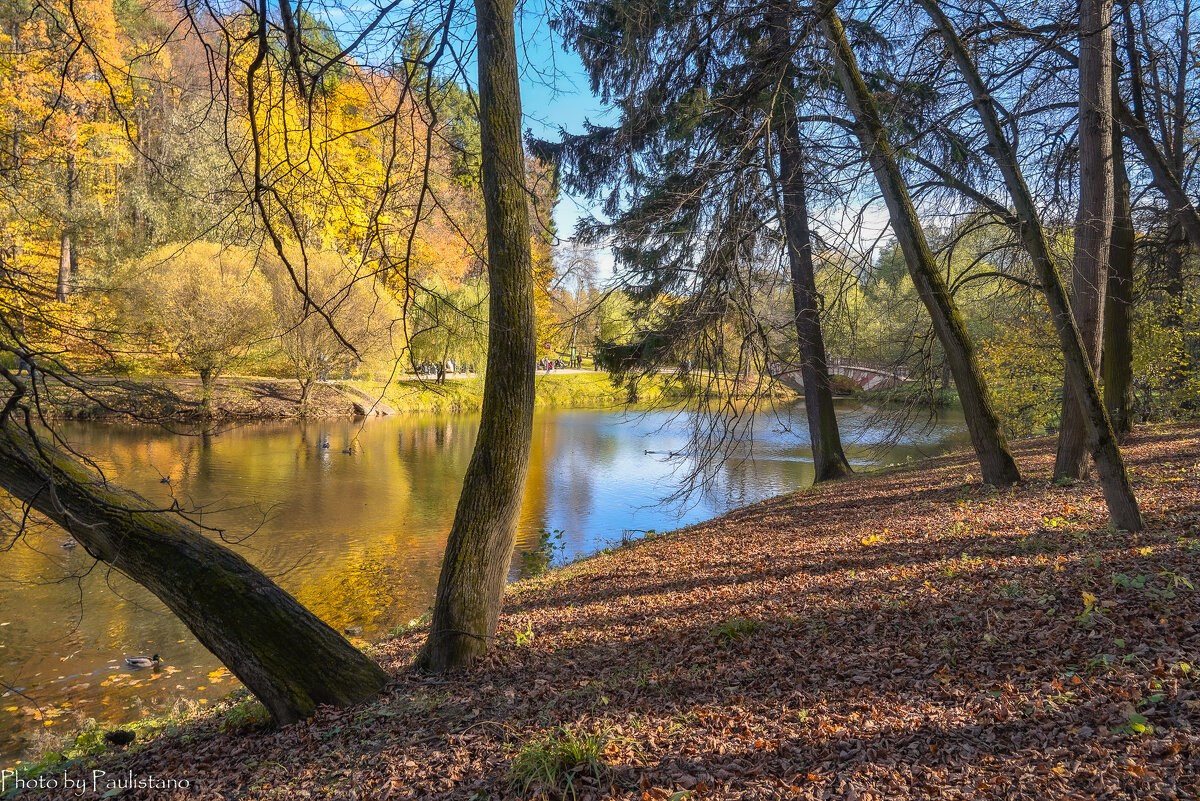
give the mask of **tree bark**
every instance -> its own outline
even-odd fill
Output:
[[[1131,214],[1130,185],[1125,166],[1123,138],[1120,125],[1113,125],[1114,212],[1113,230],[1110,254],[1108,291],[1106,296],[1102,366],[1105,405],[1115,433],[1119,438],[1132,431],[1134,402],[1132,365],[1133,267],[1135,233]],[[1116,99],[1117,88],[1114,69],[1113,94]]]
[[[514,0],[476,0],[483,192],[487,233],[490,320],[487,366],[479,431],[448,540],[435,600],[429,637],[416,663],[432,672],[469,664],[483,654],[494,637],[512,553],[529,458],[534,400],[534,364],[537,356],[532,267],[514,23]]]
[[[1081,0],[1079,76],[1080,95],[1078,132],[1080,159],[1079,205],[1076,220],[1072,283],[1071,307],[1092,371],[1099,372],[1103,329],[1104,307],[1114,215],[1112,90],[1112,0]],[[1074,383],[1064,380],[1061,428],[1054,477],[1080,479],[1087,477],[1086,427]]]
[[[71,257],[72,259],[71,237],[68,231],[64,229],[60,238],[60,252],[56,288],[56,300],[60,303],[66,303],[70,295]]]
[[[1004,133],[996,109],[967,49],[935,0],[918,0],[934,22],[953,57],[970,92],[988,138],[988,150],[1002,173],[1020,223],[1020,236],[1039,276],[1062,348],[1069,382],[1075,386],[1087,427],[1088,447],[1095,461],[1113,525],[1130,531],[1142,530],[1143,522],[1082,338],[1075,323],[1057,265],[1053,259],[1038,213],[1019,167],[1019,161]]]
[[[67,302],[71,293],[72,280],[74,276],[74,262],[77,256],[73,251],[74,237],[72,230],[77,178],[76,156],[72,151],[67,158],[66,203],[66,218],[60,238],[60,251],[56,290],[56,300],[61,303]],[[73,139],[70,147],[74,147]]]
[[[65,529],[94,557],[147,588],[181,619],[204,646],[222,661],[265,705],[279,726],[309,717],[319,704],[346,706],[377,694],[388,678],[384,671],[239,555],[211,541],[180,517],[154,510],[143,498],[116,488],[47,441],[35,438],[8,418],[0,432],[0,487]]]
[[[198,370],[202,386],[201,399],[201,412],[204,417],[209,418],[213,415],[213,403],[215,392],[215,387],[218,376],[218,372],[215,368],[209,367],[202,367]]]
[[[315,382],[315,378],[311,377],[307,377],[299,380],[301,389],[300,402],[300,416],[307,416],[311,392]]]
[[[821,23],[847,103],[855,122],[854,130],[870,163],[888,208],[892,227],[903,252],[917,292],[930,314],[934,328],[950,363],[975,451],[980,462],[984,482],[998,486],[1009,485],[1021,479],[995,412],[970,339],[961,316],[945,282],[936,265],[897,163],[896,156],[879,116],[876,102],[864,81],[834,4],[827,1],[819,11]]]
[[[786,236],[796,328],[798,339],[805,404],[814,461],[814,483],[849,477],[853,472],[843,451],[826,360],[813,262],[802,152],[798,134],[794,103],[789,101],[784,104],[782,124],[777,134],[783,201],[784,226]],[[790,77],[786,83],[794,84]]]

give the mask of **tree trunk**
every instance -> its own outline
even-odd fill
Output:
[[[1060,341],[1067,369],[1067,380],[1075,386],[1087,427],[1088,447],[1095,461],[1113,525],[1130,531],[1142,530],[1143,523],[1107,413],[1100,395],[1082,338],[1075,323],[1057,265],[1051,256],[1045,233],[1011,145],[1005,137],[995,106],[965,46],[934,0],[918,0],[937,26],[968,87],[988,138],[988,150],[1003,175],[1020,223],[1020,236],[1039,276]]]
[[[72,230],[73,221],[72,217],[75,204],[75,192],[77,181],[76,156],[72,151],[67,158],[66,201],[66,218],[60,240],[60,250],[56,292],[56,300],[63,304],[69,299],[74,273],[76,255],[73,251],[74,237]],[[71,145],[73,150],[74,143],[73,138]]]
[[[375,695],[388,679],[382,669],[236,553],[209,540],[181,518],[155,510],[141,497],[119,490],[44,439],[36,439],[9,419],[0,432],[0,488],[60,525],[94,557],[141,584],[166,604],[213,654],[266,705],[276,723],[282,725],[308,718],[319,704],[345,706]]]
[[[1134,401],[1132,359],[1133,266],[1135,233],[1131,215],[1130,184],[1125,166],[1123,138],[1120,125],[1113,125],[1114,217],[1110,257],[1108,291],[1106,297],[1102,366],[1105,404],[1115,433],[1119,438],[1132,430]],[[1116,97],[1117,87],[1114,79],[1113,92]]]
[[[783,200],[783,211],[797,335],[798,339],[805,404],[814,461],[814,483],[849,477],[853,472],[843,452],[833,399],[820,320],[820,312],[813,264],[802,152],[793,102],[784,103],[783,120],[777,135]],[[794,90],[794,80],[788,77],[788,90]]]
[[[1080,114],[1078,128],[1080,163],[1079,207],[1076,219],[1071,306],[1093,372],[1099,372],[1105,298],[1114,215],[1112,95],[1112,0],[1082,0],[1080,21],[1079,100]],[[1056,479],[1066,478],[1081,479],[1087,476],[1086,428],[1074,383],[1064,380],[1062,423],[1054,474]]]
[[[198,371],[202,386],[201,403],[201,415],[206,418],[211,418],[213,413],[213,400],[215,392],[215,386],[218,373],[216,369],[209,367],[200,367]]]
[[[936,333],[950,362],[974,448],[980,463],[984,482],[998,486],[1009,485],[1021,479],[993,407],[970,340],[961,316],[945,282],[935,263],[878,112],[874,97],[866,86],[833,3],[826,3],[820,11],[821,23],[847,103],[855,122],[855,132],[869,160],[888,208],[892,227],[903,252],[917,292],[928,310]]]
[[[71,238],[68,230],[63,230],[60,239],[60,251],[56,290],[56,300],[60,303],[65,303],[69,300],[71,286],[70,282],[71,270]]]
[[[299,381],[301,389],[300,402],[300,416],[307,416],[309,403],[312,389],[316,380],[312,376]]]
[[[488,248],[489,308],[489,343],[480,426],[448,541],[436,595],[429,637],[417,661],[419,666],[434,671],[468,665],[485,652],[494,637],[512,553],[529,458],[534,400],[534,363],[537,355],[532,268],[514,23],[514,0],[476,0],[483,189]]]
[[[1124,102],[1119,102],[1115,110],[1117,118],[1122,126],[1126,135],[1134,144],[1151,174],[1154,184],[1167,200],[1169,206],[1175,211],[1179,223],[1183,228],[1189,242],[1194,250],[1200,251],[1200,214],[1183,188],[1179,177],[1173,170],[1145,123],[1136,118]]]

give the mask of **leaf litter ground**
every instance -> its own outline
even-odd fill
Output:
[[[218,714],[105,761],[107,771],[190,779],[186,792],[131,791],[126,798],[209,798],[470,799],[548,797],[651,799],[1198,798],[1200,782],[1200,426],[1142,428],[1124,449],[1148,527],[1138,535],[1110,530],[1100,490],[1092,481],[1059,487],[1050,482],[1054,442],[1031,439],[1016,448],[1026,483],[999,491],[981,484],[968,453],[768,500],[700,525],[629,546],[510,587],[494,653],[476,670],[432,678],[408,669],[426,631],[417,629],[376,645],[374,654],[396,677],[386,695],[358,708],[320,711],[311,721],[275,731],[221,732]],[[510,765],[528,747],[565,731],[601,740],[601,772],[579,770],[560,788],[512,783]]]

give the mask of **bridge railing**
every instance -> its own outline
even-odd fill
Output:
[[[827,368],[856,369],[886,374],[907,381],[911,375],[908,366],[873,362],[845,357],[827,356]],[[798,368],[794,365],[769,362],[767,366],[769,375],[775,376]]]
[[[846,357],[827,355],[827,365],[831,368],[838,367],[848,369],[860,369],[883,373],[887,373],[906,380],[911,376],[908,366],[862,360]]]

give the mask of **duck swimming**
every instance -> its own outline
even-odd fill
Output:
[[[127,657],[125,659],[126,666],[139,669],[154,667],[163,662],[159,654],[155,653],[152,657],[141,656]]]

